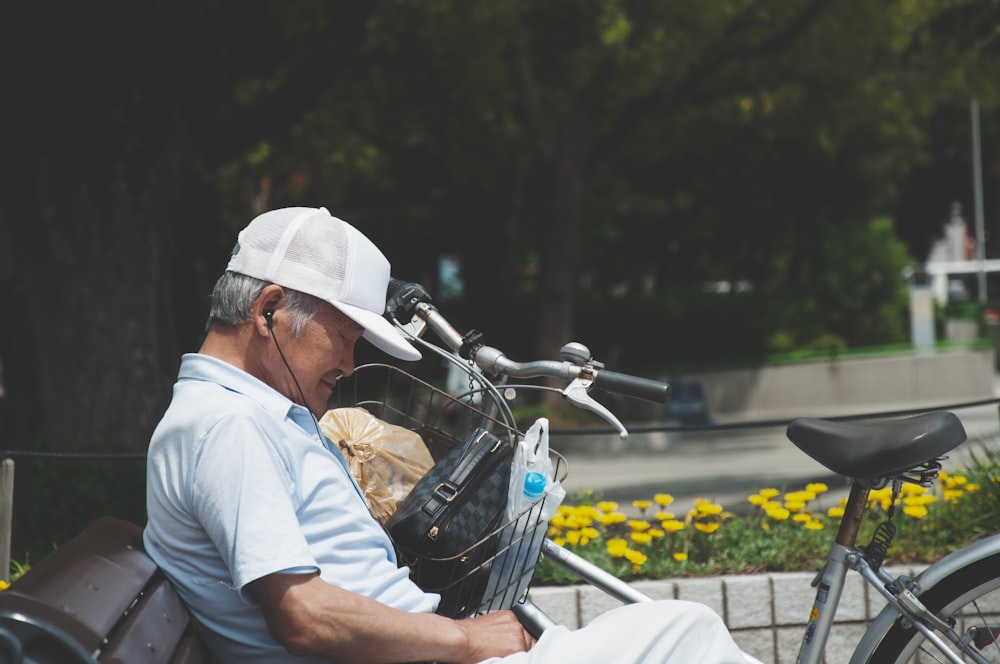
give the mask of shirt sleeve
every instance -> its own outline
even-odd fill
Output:
[[[226,417],[210,430],[201,442],[193,470],[191,503],[195,513],[229,570],[236,589],[246,598],[245,585],[271,573],[286,571],[318,571],[319,567],[311,555],[296,514],[296,492],[288,469],[260,426],[251,417],[234,415]]]

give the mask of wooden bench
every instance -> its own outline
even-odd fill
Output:
[[[140,526],[119,519],[103,517],[78,536],[55,550],[4,591],[0,592],[0,662],[18,664],[211,664],[211,657],[196,630],[196,623],[164,575],[143,550]]]

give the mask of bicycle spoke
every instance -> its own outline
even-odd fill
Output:
[[[919,649],[922,655],[928,656],[932,658],[934,662],[941,664],[945,664],[946,660],[939,658],[937,654],[929,650],[922,644]]]
[[[974,608],[979,620],[979,624],[970,626],[967,632],[967,636],[971,641],[975,648],[981,652],[987,650],[1000,654],[1000,643],[997,642],[1000,637],[1000,624],[994,623],[989,623],[980,605],[980,601],[978,599],[972,602],[972,607]]]

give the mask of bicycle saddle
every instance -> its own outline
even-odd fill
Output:
[[[941,411],[923,414],[902,419],[864,422],[835,421],[809,418],[802,418],[792,421],[787,428],[787,437],[802,451],[837,474],[854,479],[870,479],[892,476],[939,457],[961,444],[967,437],[962,423],[953,413]]]

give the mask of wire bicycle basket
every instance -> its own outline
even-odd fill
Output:
[[[438,613],[452,617],[468,617],[510,607],[525,598],[549,523],[541,517],[550,494],[546,494],[508,522],[500,515],[500,525],[458,554],[440,558],[417,554],[397,548],[399,563],[409,566],[411,577],[423,590],[441,595]],[[357,368],[352,376],[339,381],[330,404],[331,408],[360,407],[385,422],[412,430],[421,436],[436,462],[471,432],[484,427],[513,447],[524,437],[511,419],[503,414],[510,411],[492,401],[498,398],[497,392],[484,392],[478,405],[472,399],[453,396],[394,366],[382,364],[369,364]],[[554,481],[563,482],[569,473],[564,457],[550,450]]]

